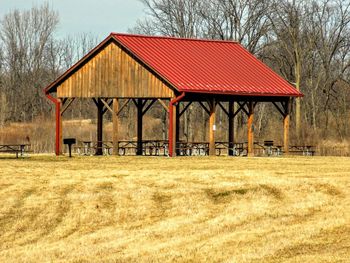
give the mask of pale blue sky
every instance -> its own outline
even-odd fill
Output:
[[[84,32],[90,32],[101,40],[105,38],[111,32],[127,32],[127,30],[135,25],[137,20],[144,17],[144,6],[137,0],[0,0],[0,20],[4,14],[14,9],[29,9],[34,5],[38,6],[46,2],[48,2],[53,9],[59,12],[60,20],[58,31],[59,36],[71,35]]]

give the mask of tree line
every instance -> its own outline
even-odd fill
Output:
[[[148,16],[144,19],[139,21],[133,31],[139,33],[154,35],[164,35],[182,37],[216,39],[238,41],[253,54],[266,63],[303,93],[305,97],[301,99],[296,99],[293,109],[293,120],[295,127],[295,137],[299,138],[309,130],[322,137],[333,136],[345,138],[349,135],[349,123],[350,113],[349,109],[350,93],[349,83],[350,51],[350,1],[336,0],[305,1],[299,0],[190,0],[141,0],[146,7]],[[267,118],[272,115],[263,110],[264,115],[258,118]]]
[[[41,115],[45,115],[51,110],[52,106],[44,96],[43,89],[45,87],[76,62],[81,57],[91,49],[97,42],[96,38],[87,33],[83,33],[77,36],[68,36],[64,38],[60,38],[56,35],[59,22],[59,14],[50,8],[48,4],[38,7],[34,7],[30,10],[26,11],[15,10],[3,16],[0,21],[0,126],[10,122],[29,122]]]
[[[350,99],[349,76],[350,60],[350,0],[332,0],[305,1],[297,0],[140,0],[145,6],[145,17],[137,22],[130,32],[151,35],[162,35],[179,37],[230,40],[237,41],[287,80],[299,90],[305,94],[304,98],[296,99],[292,109],[293,135],[296,139],[314,135],[324,138],[330,137],[345,138],[349,137]],[[14,10],[0,18],[0,127],[10,122],[26,122],[35,120],[40,115],[48,115],[52,110],[52,106],[44,97],[42,89],[61,74],[98,43],[97,38],[90,34],[84,33],[78,36],[57,37],[59,14],[46,4],[27,11]],[[266,129],[276,111],[269,105],[261,104],[258,111],[257,122],[258,134]],[[191,112],[186,113],[183,122],[183,134],[188,137],[195,126],[196,114],[204,117],[203,109],[191,104]],[[78,116],[85,116],[86,112],[83,101],[75,111]],[[245,125],[244,115],[237,119],[237,127]]]

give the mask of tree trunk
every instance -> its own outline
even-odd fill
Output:
[[[300,141],[301,137],[301,101],[300,97],[297,97],[296,100],[295,118],[296,126],[296,136],[298,141]],[[295,75],[295,77],[296,83],[295,81],[296,88],[299,92],[300,91],[301,73],[301,63],[300,59],[298,55],[296,55]]]

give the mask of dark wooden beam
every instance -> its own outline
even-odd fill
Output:
[[[240,106],[236,112],[234,116],[235,116],[242,110],[247,114],[245,115],[249,116],[249,112],[245,109],[245,104],[246,106],[248,102],[242,102],[244,103],[238,102],[237,102],[239,105]]]
[[[147,103],[149,101],[146,99],[144,99],[142,103],[143,108]]]
[[[102,155],[103,153],[102,147],[103,143],[102,144],[103,138],[103,104],[100,98],[97,101],[97,144],[96,155]]]
[[[119,119],[118,115],[119,109],[119,103],[117,98],[113,99],[113,112],[112,116],[113,122],[113,155],[119,155]]]
[[[202,101],[198,101],[199,103],[205,111],[209,114],[210,114],[210,110],[204,105]]]
[[[228,153],[229,156],[233,156],[234,154],[233,148],[234,146],[234,109],[234,102],[232,101],[229,102],[228,113],[228,124],[229,128],[228,137],[228,144],[229,148]]]
[[[137,121],[137,149],[136,154],[138,155],[142,155],[143,151],[143,146],[142,142],[143,136],[143,113],[144,101],[141,99],[137,99]]]
[[[92,98],[93,101],[97,107],[99,106],[98,101],[96,98]]]
[[[281,108],[276,102],[272,102],[273,104],[282,116],[283,116],[284,118],[285,114],[284,106],[283,103]]]
[[[151,107],[157,100],[156,99],[152,99],[146,108],[143,110],[142,114],[145,115],[147,112]],[[143,109],[146,104],[147,103],[145,103],[142,104],[143,106],[142,105]],[[148,101],[146,100],[145,100],[146,102]]]
[[[229,111],[226,110],[224,106],[223,106],[221,102],[219,102],[217,103],[226,115],[227,116],[229,116]]]
[[[188,102],[182,110],[181,112],[180,110],[179,116],[181,117],[183,114],[188,108],[192,103],[192,101],[191,101],[189,102]]]

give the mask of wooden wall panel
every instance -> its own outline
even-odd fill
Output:
[[[88,98],[98,97],[113,98],[170,98],[174,95],[172,90],[165,84],[134,59],[115,44],[111,43],[108,45],[71,75],[57,88],[57,93],[59,98],[79,97]]]

